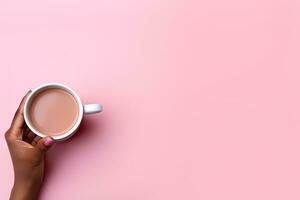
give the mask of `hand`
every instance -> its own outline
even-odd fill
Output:
[[[53,145],[54,141],[51,137],[42,138],[38,136],[31,132],[24,121],[24,117],[23,112],[25,100],[31,91],[30,90],[22,100],[16,112],[12,122],[11,126],[5,134],[6,141],[9,149],[14,169],[14,185],[11,194],[10,199],[25,200],[29,199],[33,200],[38,198],[38,194],[42,183],[44,172],[44,162],[45,154],[49,148]]]

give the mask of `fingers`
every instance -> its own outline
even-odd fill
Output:
[[[25,126],[24,127],[22,136],[22,140],[25,141],[27,140],[27,135],[28,137],[29,132],[31,132],[29,128]]]
[[[50,147],[54,144],[54,140],[50,137],[46,137],[44,138],[43,138],[39,140],[38,141],[35,147],[36,148],[42,153],[43,153],[47,152]]]
[[[36,136],[37,135],[32,132],[30,130],[25,139],[25,140],[27,143],[31,143]]]
[[[32,146],[36,146],[38,142],[38,141],[42,139],[40,136],[35,136],[33,140],[32,139],[31,144]]]
[[[11,130],[14,130],[10,132],[12,133],[10,134],[12,134],[19,132],[15,130],[19,130],[23,127],[24,123],[24,116],[23,114],[24,110],[24,106],[27,96],[31,93],[31,89],[30,91],[28,91],[26,95],[23,98],[16,112],[11,125]]]

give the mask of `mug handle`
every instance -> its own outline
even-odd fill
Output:
[[[102,106],[99,104],[85,104],[83,107],[84,114],[90,114],[97,113],[102,111]]]

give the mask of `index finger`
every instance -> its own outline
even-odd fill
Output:
[[[11,128],[13,130],[17,130],[22,128],[24,124],[24,108],[25,102],[28,96],[31,92],[31,91],[30,89],[24,97],[23,97],[21,102],[16,112],[12,121]]]

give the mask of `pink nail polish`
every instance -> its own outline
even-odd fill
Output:
[[[45,146],[49,146],[53,145],[54,141],[52,138],[48,137],[44,139],[46,140],[44,142]]]

